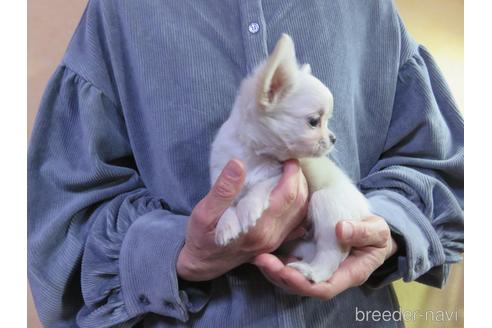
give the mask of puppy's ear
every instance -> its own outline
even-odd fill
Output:
[[[300,71],[307,74],[311,75],[312,73],[310,64],[306,63],[307,64],[303,64],[300,68]]]
[[[260,108],[267,110],[271,109],[272,105],[276,103],[290,91],[294,88],[299,70],[295,54],[294,44],[291,38],[287,34],[283,34],[277,43],[272,53],[269,57],[261,74],[258,92],[257,93],[257,100]]]

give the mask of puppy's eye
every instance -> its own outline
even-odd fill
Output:
[[[313,117],[308,119],[308,124],[312,127],[319,127],[321,122],[321,118],[319,117]]]

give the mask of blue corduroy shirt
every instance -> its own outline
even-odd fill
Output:
[[[401,278],[440,287],[446,280],[450,263],[459,261],[463,246],[463,120],[437,67],[429,53],[409,36],[391,1],[334,0],[330,1],[219,0],[215,1],[114,0],[94,0],[89,3],[63,59],[49,83],[39,110],[28,152],[28,263],[30,284],[41,320],[46,327],[159,327],[195,325],[199,327],[365,327],[401,326],[401,321],[357,322],[356,311],[393,310],[399,307],[389,282]],[[313,74],[328,86],[334,95],[335,107],[330,127],[338,136],[336,151],[331,155],[367,197],[374,213],[384,218],[402,244],[391,265],[382,265],[363,286],[352,288],[328,301],[286,294],[269,283],[254,266],[245,264],[214,280],[193,284],[177,278],[175,261],[183,245],[188,217],[194,206],[210,189],[208,158],[214,135],[229,115],[240,81],[269,54],[282,32],[292,35],[300,63],[311,63]]]

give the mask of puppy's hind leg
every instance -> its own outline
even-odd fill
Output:
[[[307,278],[316,283],[327,280],[338,267],[341,262],[347,257],[349,251],[344,249],[340,246],[336,237],[335,228],[336,222],[333,213],[333,207],[329,203],[330,195],[325,190],[321,190],[314,193],[311,198],[309,208],[309,216],[312,221],[314,232],[314,238],[315,248],[314,253],[310,260],[291,263],[288,265],[299,271]]]
[[[314,245],[311,248],[314,254],[309,257],[306,257],[301,261],[290,263],[289,266],[294,268],[303,274],[308,279],[316,283],[328,280],[338,267],[341,262],[347,257],[349,251],[344,249],[338,244],[334,230],[330,229],[325,229],[320,231],[318,236],[316,236],[314,241],[312,241]]]
[[[296,240],[288,241],[281,245],[280,249],[279,249],[281,253],[289,256],[294,257],[305,262],[310,262],[313,258],[316,252],[316,245],[314,240],[306,240],[298,239]]]
[[[312,260],[309,264],[309,268],[305,268],[306,272],[305,273],[306,277],[316,283],[328,280],[331,276],[337,269],[342,261],[348,256],[349,252],[341,248],[337,243],[333,243],[317,242],[317,250],[316,254]]]

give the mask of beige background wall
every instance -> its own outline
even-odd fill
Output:
[[[59,62],[88,0],[28,0],[28,112],[27,135],[30,135],[35,114],[48,79]],[[461,109],[463,109],[463,0],[397,0],[396,2],[409,29],[415,38],[428,47],[437,60],[447,78]],[[443,291],[423,287],[416,284],[405,284],[397,283],[396,287],[403,307],[412,310],[421,309],[437,309],[454,311],[460,310],[459,322],[448,322],[443,324],[419,322],[407,322],[408,327],[463,327],[463,264],[454,268],[451,276],[451,280]],[[28,327],[33,328],[41,327],[35,311],[30,294],[28,289]]]

